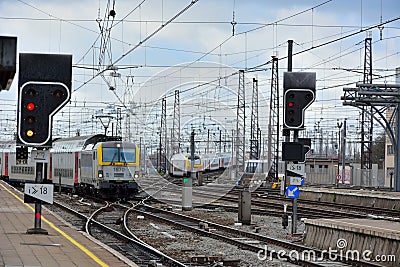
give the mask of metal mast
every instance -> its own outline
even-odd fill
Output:
[[[272,55],[272,68],[271,83],[270,106],[269,118],[268,139],[268,156],[267,160],[271,163],[271,166],[268,175],[268,179],[274,181],[278,181],[278,173],[279,151],[279,90],[278,61],[278,57]]]
[[[236,173],[238,179],[240,170],[243,171],[244,162],[245,158],[245,89],[244,70],[239,70],[239,82],[238,91],[237,114],[236,137]]]
[[[361,113],[361,174],[362,184],[367,185],[371,182],[370,177],[370,172],[372,168],[372,158],[371,160],[372,152],[373,124],[373,116],[372,118],[373,111],[371,106],[363,106]],[[372,84],[372,38],[368,37],[365,40],[364,66],[363,84]]]
[[[259,159],[259,140],[258,136],[259,126],[258,105],[258,82],[259,81],[254,78],[253,77],[253,82],[252,103],[251,123],[250,142],[250,159]]]
[[[173,126],[171,140],[171,150],[172,154],[175,154],[180,152],[180,99],[179,90],[175,90],[174,112],[173,117]]]
[[[116,121],[117,119],[116,126],[116,136],[122,137],[122,112],[120,107],[118,107],[117,110],[117,114]]]
[[[159,145],[159,156],[160,160],[159,171],[165,171],[166,169],[166,137],[167,133],[166,120],[166,99],[164,96],[162,99],[162,103],[161,122],[160,128]]]

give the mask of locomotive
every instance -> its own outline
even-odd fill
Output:
[[[120,137],[100,135],[80,136],[54,140],[52,148],[49,149],[50,155],[49,162],[44,164],[45,182],[52,183],[63,188],[69,189],[72,192],[96,195],[99,195],[104,198],[130,198],[138,192],[138,185],[136,180],[140,178],[140,155],[139,150],[136,144],[128,142],[123,142]],[[35,161],[31,157],[31,149],[28,154],[28,161],[23,164],[17,164],[16,155],[15,142],[0,142],[0,177],[12,183],[35,183],[36,165]]]

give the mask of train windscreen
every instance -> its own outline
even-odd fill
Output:
[[[105,162],[116,163],[114,162],[134,163],[136,162],[136,153],[135,149],[127,149],[117,148],[119,147],[113,148],[103,147],[102,152],[102,161]]]

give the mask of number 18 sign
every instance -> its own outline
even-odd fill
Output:
[[[24,194],[33,198],[37,200],[40,200],[49,204],[53,204],[53,187],[55,187],[51,184],[30,184],[26,183],[25,186],[24,190]],[[30,203],[32,202],[28,202],[24,200],[25,203]]]

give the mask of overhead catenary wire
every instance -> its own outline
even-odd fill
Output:
[[[293,53],[293,56],[299,55],[312,50],[331,44],[336,42],[359,34],[368,31],[372,29],[377,28],[381,25],[385,25],[391,23],[395,21],[400,20],[400,17],[397,17],[386,21],[382,23],[376,24],[366,28],[360,30],[356,32],[351,33],[339,38],[325,42],[321,44],[307,48],[295,53]],[[271,60],[268,61],[262,64],[256,66],[247,70],[247,72],[254,71],[259,71],[263,69],[259,69],[266,65],[271,64]],[[286,56],[281,58],[280,59],[280,60],[285,59],[288,57]]]
[[[185,12],[196,3],[200,0],[192,0],[190,4],[185,7],[181,10],[175,15],[159,27],[149,35],[125,53],[118,58],[107,68],[99,72],[87,81],[81,85],[74,89],[74,92],[78,91],[81,88],[97,77],[116,64],[129,54],[135,50],[158,33],[159,32],[166,26]]]
[[[146,64],[141,67],[150,67],[148,68],[154,67],[158,67],[156,66],[151,66]],[[219,54],[217,53],[211,53],[208,55],[212,55],[216,56]],[[324,70],[324,69],[328,70],[333,68],[319,68],[320,70]],[[354,75],[351,76],[349,76],[350,78],[354,77],[358,77]],[[204,55],[204,53],[203,52],[199,52],[199,54]],[[310,68],[316,70],[318,69],[314,67],[313,67]],[[122,65],[118,65],[119,69],[121,67],[122,69]],[[176,23],[180,23],[180,21],[176,21]],[[264,49],[264,51],[268,51],[268,49]],[[328,57],[328,61],[324,61],[327,62],[329,62],[329,58]],[[316,40],[317,39],[314,39],[314,44]],[[389,27],[385,27],[386,30]],[[241,53],[244,53],[243,50]],[[341,86],[337,86],[336,88],[339,87]],[[330,86],[329,84],[326,85]],[[313,26],[316,27],[316,25]],[[323,64],[325,63],[320,63]],[[136,74],[135,76],[137,77]],[[78,80],[80,79],[75,79]],[[326,100],[321,100],[324,101]],[[126,19],[125,21],[127,21]],[[239,53],[241,52],[237,52]],[[232,52],[231,54],[233,54]],[[318,54],[317,52],[316,54]],[[105,64],[104,66],[106,66]],[[343,73],[342,71],[341,73]],[[74,75],[76,75],[75,73]],[[329,77],[328,75],[327,77]],[[338,78],[340,78],[339,76]],[[239,23],[240,25],[240,22]],[[128,67],[129,69],[129,66]]]

